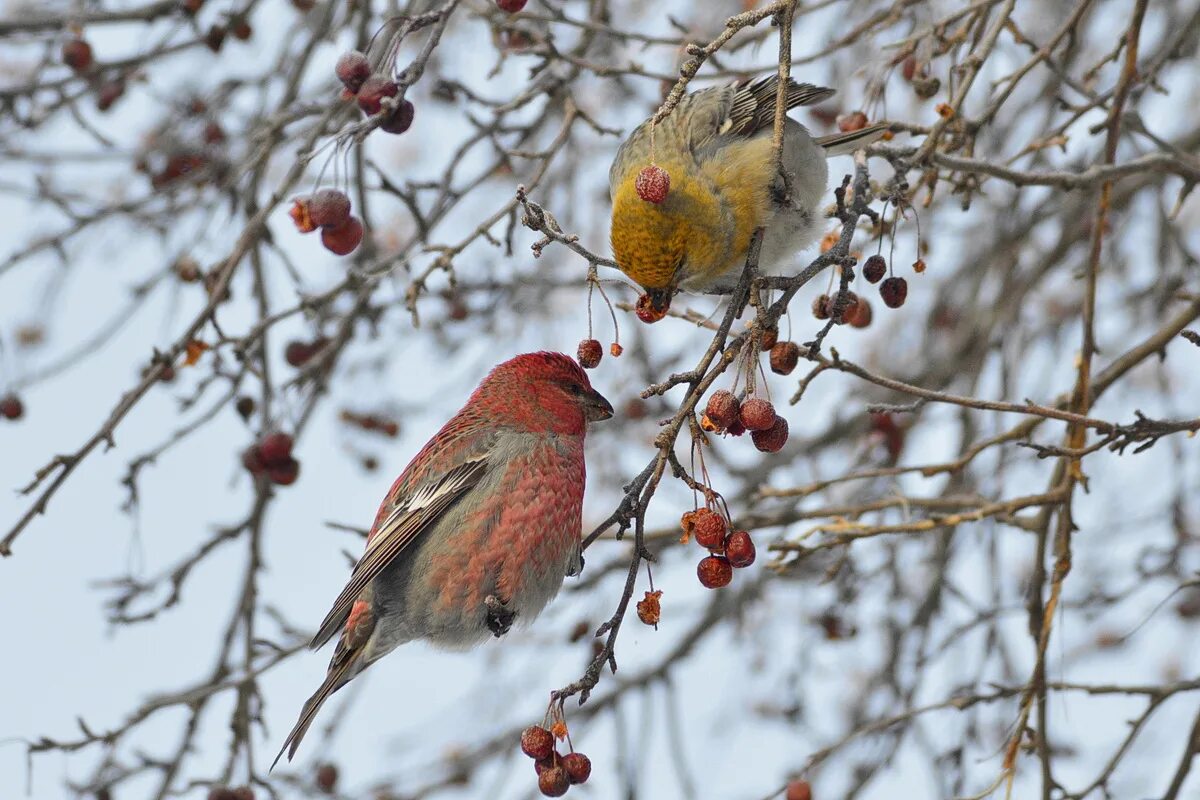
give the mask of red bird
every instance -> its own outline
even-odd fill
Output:
[[[493,369],[465,404],[422,449],[395,482],[378,510],[364,553],[309,646],[319,648],[341,631],[325,680],[305,704],[274,763],[287,751],[289,762],[323,703],[357,674],[401,644],[420,638],[448,647],[468,647],[507,632],[515,620],[532,621],[557,593],[565,576],[581,570],[582,503],[585,481],[584,442],[587,423],[612,417],[611,403],[593,389],[579,363],[564,354],[542,352],[519,355]]]

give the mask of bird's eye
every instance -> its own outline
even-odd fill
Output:
[[[575,395],[582,395],[584,391],[582,386],[578,384],[573,383],[568,385],[568,388],[571,393]]]

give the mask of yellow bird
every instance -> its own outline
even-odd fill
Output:
[[[851,152],[875,141],[888,127],[882,124],[816,139],[797,121],[786,118],[781,166],[788,174],[786,182],[775,160],[772,141],[778,81],[777,75],[745,85],[707,88],[686,95],[655,130],[652,153],[650,119],[638,126],[618,150],[609,175],[612,210],[611,243],[618,268],[645,289],[655,310],[665,310],[676,290],[701,291],[734,286],[742,270],[754,230],[765,227],[759,266],[768,273],[819,237],[822,223],[818,210],[827,187],[827,157]],[[835,94],[833,89],[788,81],[786,109],[819,102]],[[665,171],[668,181],[659,172],[645,169],[652,164]]]

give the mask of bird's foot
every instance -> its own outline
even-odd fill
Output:
[[[485,598],[486,614],[485,622],[488,628],[496,638],[504,636],[511,628],[518,613],[507,608],[505,604],[495,595],[489,595]]]

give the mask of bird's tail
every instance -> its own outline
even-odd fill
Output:
[[[272,771],[286,750],[288,762],[290,762],[318,712],[328,698],[349,681],[353,674],[351,667],[357,659],[345,659],[339,664],[330,668],[325,679],[317,690],[305,703],[295,725],[287,737],[271,766]]]
[[[888,124],[878,124],[849,132],[844,132],[816,138],[815,142],[825,150],[827,157],[848,154],[867,146],[879,139],[888,128]]]

